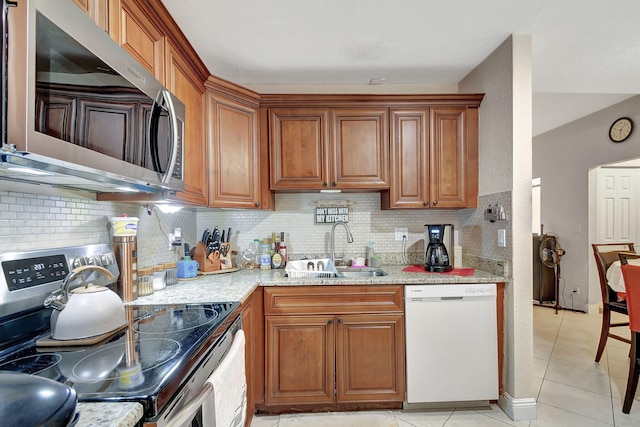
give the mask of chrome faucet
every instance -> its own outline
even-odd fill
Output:
[[[340,221],[338,221],[333,224],[331,229],[330,246],[330,258],[334,265],[336,265],[335,250],[335,229],[337,225],[341,225],[345,228],[347,235],[347,243],[353,243],[353,237],[347,223]],[[342,261],[342,257],[337,260]]]

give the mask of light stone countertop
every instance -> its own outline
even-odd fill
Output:
[[[79,402],[76,407],[76,411],[80,413],[80,417],[76,427],[134,427],[143,416],[143,407],[140,403],[128,402]]]
[[[451,274],[419,272],[403,272],[404,265],[385,265],[380,268],[386,272],[386,276],[359,278],[291,278],[285,277],[285,270],[242,270],[229,273],[202,275],[194,280],[181,281],[176,285],[169,286],[150,295],[140,297],[131,303],[140,304],[152,304],[203,303],[243,301],[259,286],[291,286],[364,285],[413,284],[451,284],[507,282],[508,278],[476,269],[473,275],[467,276],[460,276]]]
[[[308,286],[355,285],[422,284],[451,284],[507,282],[508,278],[476,269],[472,276],[460,276],[441,273],[403,272],[404,265],[385,265],[380,268],[386,272],[386,276],[362,278],[285,278],[285,270],[243,270],[225,273],[201,275],[194,279],[183,281],[147,296],[143,296],[127,304],[169,304],[243,302],[259,286]],[[77,405],[82,412],[79,427],[91,426],[102,427],[118,427],[133,426],[143,417],[142,405],[128,402],[116,403],[100,403],[82,402]]]

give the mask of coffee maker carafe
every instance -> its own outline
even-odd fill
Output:
[[[428,244],[426,251],[425,260],[425,270],[431,272],[447,272],[453,270],[453,259],[450,259],[447,250],[447,248],[444,243],[445,231],[446,227],[451,227],[448,234],[449,238],[449,248],[453,250],[453,240],[454,228],[453,224],[430,225],[426,224]]]

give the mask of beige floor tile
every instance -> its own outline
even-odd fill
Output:
[[[254,416],[251,423],[251,427],[277,427],[279,420],[279,416]]]
[[[623,402],[622,399],[613,399],[614,416],[615,426],[618,427],[636,427],[640,425],[640,393],[636,393],[636,396],[632,405],[631,410],[629,414],[624,414],[622,411],[622,406]]]
[[[533,339],[533,357],[541,359],[549,359],[555,343],[556,339],[556,335],[539,333],[535,333]]]
[[[594,371],[575,368],[570,366],[553,363],[549,363],[544,380],[549,380],[607,396],[611,396],[611,389],[610,380],[608,375],[599,373]]]
[[[530,427],[599,427],[612,426],[612,423],[606,423],[582,416],[582,415],[564,410],[542,403],[538,402],[537,407],[537,420],[531,422]]]
[[[609,345],[605,347],[605,351],[607,355],[607,360],[614,360],[624,362],[628,362],[629,358],[630,345],[623,342],[624,346],[615,346]]]
[[[548,380],[545,380],[542,387],[538,401],[554,407],[578,414],[605,423],[613,424],[613,417],[611,397],[565,385]]]
[[[446,427],[504,427],[510,425],[516,425],[510,420],[506,421],[499,420],[489,415],[489,414],[474,410],[456,410],[447,421],[444,425]]]
[[[533,361],[533,371],[534,377],[539,378],[544,378],[549,363],[549,359],[547,358],[541,359],[543,358],[534,358]]]
[[[626,380],[628,377],[629,365],[629,361],[608,360],[608,364],[609,374],[612,377],[621,378]]]
[[[399,427],[439,427],[444,426],[447,421],[453,413],[453,410],[434,410],[430,411],[394,411],[393,414],[394,415]]]
[[[281,415],[279,420],[278,427],[398,427],[396,420],[391,411],[366,411],[362,412],[332,413],[306,414],[295,414]]]

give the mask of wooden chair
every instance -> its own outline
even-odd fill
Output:
[[[634,243],[608,243],[606,244],[592,244],[598,272],[603,306],[603,312],[601,332],[598,346],[595,361],[599,362],[603,353],[608,337],[628,343],[630,343],[629,339],[610,332],[610,328],[621,327],[626,327],[630,324],[627,322],[617,322],[611,323],[611,311],[627,315],[628,314],[626,301],[619,302],[615,291],[607,284],[606,273],[611,264],[619,259],[618,254],[621,252],[635,252]]]
[[[640,373],[640,265],[632,265],[627,263],[627,259],[636,258],[640,258],[640,254],[634,254],[630,253],[626,254],[620,253],[622,275],[624,279],[629,316],[631,335],[630,364],[627,384],[623,406],[623,413],[628,414],[632,405],[637,387]]]

